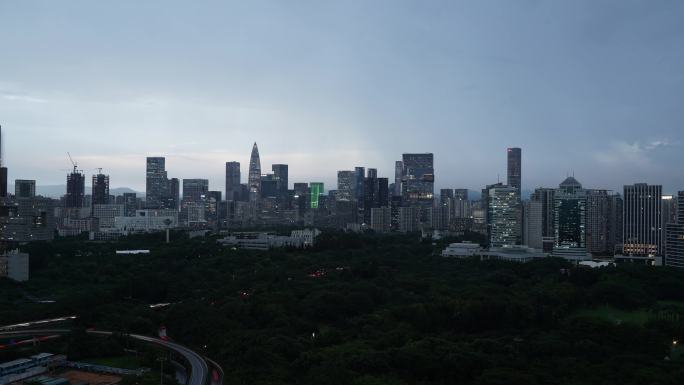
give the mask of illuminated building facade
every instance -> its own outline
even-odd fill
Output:
[[[624,186],[623,229],[624,239],[623,251],[624,255],[634,256],[651,257],[659,255],[662,251],[662,185],[649,185],[645,183]]]

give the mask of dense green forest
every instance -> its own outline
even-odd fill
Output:
[[[159,325],[165,325],[171,338],[204,353],[224,365],[226,384],[355,384],[359,385],[408,384],[681,384],[684,378],[684,358],[675,341],[684,340],[684,271],[631,265],[596,269],[574,267],[562,260],[548,259],[526,264],[503,262],[447,259],[439,256],[442,245],[419,241],[419,236],[324,233],[314,249],[252,252],[219,247],[213,238],[187,239],[176,233],[173,243],[165,245],[161,234],[127,238],[115,243],[96,243],[74,238],[24,247],[31,255],[31,280],[21,285],[0,279],[0,325],[69,314],[78,314],[77,326],[154,335]],[[115,249],[143,248],[153,250],[150,255],[116,256]],[[151,309],[149,304],[172,303],[166,307]],[[57,301],[39,304],[36,299]]]

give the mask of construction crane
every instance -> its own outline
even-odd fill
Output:
[[[78,167],[76,162],[74,161],[69,152],[67,152],[68,157],[73,166],[73,173],[77,173],[77,167]]]
[[[98,170],[98,174],[102,174],[102,169],[104,168],[95,168],[95,170]]]

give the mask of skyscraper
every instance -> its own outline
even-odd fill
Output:
[[[401,196],[402,190],[403,165],[403,161],[396,161],[395,164],[395,172],[394,187],[393,196]]]
[[[92,204],[109,204],[109,176],[101,173],[92,176]]]
[[[368,170],[367,176],[364,181],[364,185],[363,189],[364,193],[363,204],[364,211],[363,218],[363,223],[370,224],[371,218],[371,209],[374,208],[380,207],[378,198],[379,190],[377,175],[377,170],[370,168]]]
[[[8,172],[7,168],[3,166],[0,166],[0,197],[5,197],[7,196],[7,192],[8,184],[7,185]]]
[[[355,171],[350,171],[343,170],[338,172],[337,181],[337,188],[336,201],[350,201],[354,200],[355,182]]]
[[[261,172],[260,157],[256,141],[253,146],[250,158],[250,162],[248,176],[248,182],[249,190],[250,202],[256,202],[260,199],[261,181]]]
[[[434,183],[435,179],[432,153],[418,153],[408,154],[403,154],[402,195],[404,201],[410,206],[417,206],[425,208],[432,208],[434,195]],[[422,215],[420,220],[424,219]]]
[[[355,167],[354,193],[354,197],[359,203],[359,207],[362,207],[363,201],[363,191],[365,175],[365,167]]]
[[[570,176],[565,179],[559,186],[554,195],[554,213],[555,247],[586,248],[586,192],[575,178]]]
[[[491,225],[489,241],[490,247],[501,247],[507,245],[514,245],[519,243],[521,238],[520,209],[518,190],[515,188],[507,186],[497,186],[490,189],[487,196],[488,202],[488,217]]]
[[[528,200],[523,203],[523,244],[529,247],[537,249],[543,249],[542,226],[543,213],[542,210],[542,202],[535,200]]]
[[[240,180],[241,175],[240,172],[240,162],[226,162],[225,177],[225,188],[226,192],[225,196],[227,201],[234,201],[239,200],[240,192],[241,191]]]
[[[486,187],[481,190],[481,196],[482,208],[484,216],[484,220],[487,231],[487,239],[489,240],[491,237],[491,226],[492,228],[491,218],[489,214],[490,210],[489,211],[490,198],[489,194],[491,189],[496,188],[501,188],[506,187],[500,182],[495,183],[497,184],[486,185]]]
[[[163,197],[162,208],[169,209],[173,209],[178,210],[180,207],[180,182],[178,178],[170,178],[172,179],[167,179],[166,190]]]
[[[666,242],[665,265],[675,267],[684,268],[684,191],[679,191],[676,199],[677,203],[678,213],[677,218],[675,223],[668,223],[666,227]]]
[[[377,201],[378,207],[388,207],[390,199],[389,186],[389,178],[378,178],[377,181],[378,188]]]
[[[162,208],[163,204],[162,203],[167,194],[168,185],[167,174],[165,167],[165,157],[148,157],[146,161],[146,207],[152,209],[157,209]]]
[[[662,205],[661,201],[662,191],[662,185],[649,185],[645,183],[624,186],[623,243],[624,241],[623,251],[625,255],[649,257],[659,255],[662,251],[662,219],[661,215]]]
[[[610,219],[611,201],[612,195],[606,190],[591,189],[586,191],[586,243],[587,251],[593,254],[609,254],[613,252],[610,242],[610,227],[611,223]]]
[[[450,204],[450,200],[454,199],[454,190],[452,189],[440,189],[440,204],[443,206],[447,206]]]
[[[36,191],[36,184],[35,180],[15,180],[15,198],[31,198],[35,197]]]
[[[468,189],[460,188],[456,189],[454,189],[454,198],[457,199],[467,201],[469,198]]]
[[[312,182],[309,184],[310,192],[309,190],[310,200],[310,208],[315,209],[319,208],[319,197],[323,194],[324,190],[324,183],[320,182]]]
[[[273,178],[277,181],[278,186],[278,190],[280,194],[284,194],[288,191],[289,182],[288,178],[289,168],[287,164],[273,164],[272,167],[273,174]]]
[[[79,208],[84,207],[85,185],[85,175],[78,171],[75,166],[73,172],[67,176],[67,191],[65,205],[68,208]]]
[[[135,216],[136,211],[138,207],[137,197],[137,193],[123,193],[124,215],[130,217]]]
[[[507,148],[507,182],[508,186],[516,188],[521,191],[521,148]]]
[[[209,184],[207,179],[183,179],[183,201],[188,202],[200,202],[206,199],[209,189]]]

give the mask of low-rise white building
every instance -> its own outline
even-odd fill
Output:
[[[506,245],[501,247],[495,247],[491,248],[487,251],[480,252],[478,254],[482,260],[501,260],[525,263],[525,262],[529,262],[535,259],[545,258],[549,256],[541,250],[519,245]]]
[[[301,248],[313,246],[315,241],[315,237],[319,235],[320,231],[316,229],[307,229],[303,230],[296,230],[292,232],[290,236],[281,236],[269,233],[259,232],[245,232],[233,233],[218,241],[221,245],[251,250],[266,250],[274,248],[290,247]]]
[[[442,257],[448,257],[467,258],[478,254],[483,250],[479,244],[469,243],[452,243],[446,248],[442,251]]]

